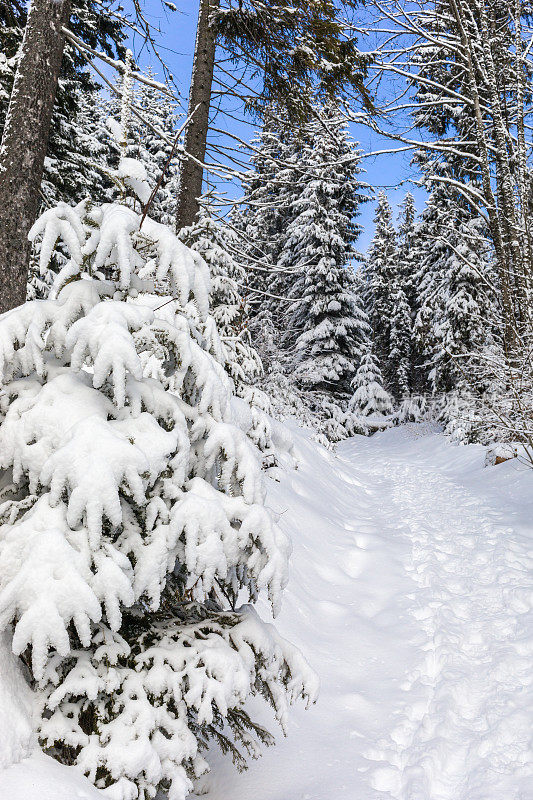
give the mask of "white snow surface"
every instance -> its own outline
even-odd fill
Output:
[[[60,764],[52,758],[36,751],[29,757],[0,773],[0,800],[105,800],[104,794],[93,787],[89,780],[75,767],[68,767]]]
[[[485,447],[456,445],[427,425],[406,425],[368,437],[356,437],[340,445],[336,454],[326,450],[292,425],[298,469],[277,470],[281,482],[269,481],[269,505],[280,514],[280,526],[291,535],[294,547],[290,579],[277,625],[281,634],[300,646],[321,678],[321,692],[317,705],[306,711],[297,705],[290,715],[288,737],[282,738],[243,774],[237,773],[228,758],[216,757],[204,788],[203,800],[480,800],[533,800],[533,579],[533,473],[514,460],[484,469]],[[0,800],[95,800],[102,797],[79,772],[37,754],[25,759],[31,742],[29,701],[4,644],[0,641],[0,766],[17,762],[0,773]],[[274,731],[275,726],[260,702],[255,714]],[[260,612],[268,618],[266,602]]]
[[[4,631],[0,635],[0,770],[21,760],[30,754],[35,744],[34,740],[32,714],[33,709],[30,689],[24,679],[16,658],[11,651],[9,638]],[[2,783],[2,775],[0,771],[0,792]]]
[[[513,461],[484,469],[485,447],[456,445],[427,426],[413,424],[341,443],[336,454],[326,451],[294,429],[299,468],[270,489],[270,503],[293,538],[290,579],[277,625],[281,633],[301,647],[322,680],[319,701],[311,710],[293,709],[288,734],[241,775],[225,759],[213,765],[206,800],[508,800],[533,800],[533,618],[533,472]]]

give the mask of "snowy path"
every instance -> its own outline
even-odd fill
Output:
[[[215,756],[203,800],[533,800],[533,472],[510,462],[485,470],[483,447],[453,447],[443,436],[408,425],[367,439],[358,437],[340,446],[337,455],[324,451],[295,428],[299,467],[285,472],[280,483],[270,482],[269,504],[281,515],[281,524],[290,531],[294,545],[290,582],[278,624],[279,631],[301,647],[321,677],[322,687],[318,705],[307,711],[295,708],[288,733],[244,774],[238,774],[227,757]],[[97,800],[101,795],[73,768],[62,767],[46,756],[35,755],[0,772],[0,800]],[[29,736],[26,722],[18,730],[10,720],[12,707],[6,696],[0,706],[11,740],[0,742],[0,754],[19,758]],[[0,668],[7,693],[23,707],[25,702],[0,653]],[[276,731],[261,702],[254,716]]]
[[[295,548],[290,588],[279,623],[280,631],[301,645],[320,675],[323,687],[318,705],[310,711],[297,710],[289,738],[281,741],[241,776],[234,773],[230,765],[221,761],[214,770],[209,800],[419,800],[533,800],[533,475],[510,463],[484,471],[482,447],[455,448],[438,434],[420,435],[420,428],[390,431],[366,441],[359,437],[341,446],[337,458],[300,438],[301,466],[291,479],[292,491],[283,485],[274,487],[271,502],[292,532]]]

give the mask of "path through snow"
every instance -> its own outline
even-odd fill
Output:
[[[320,450],[297,432],[300,470],[272,489],[271,503],[293,535],[294,549],[290,586],[278,624],[282,633],[300,645],[320,675],[323,689],[317,706],[309,711],[296,710],[289,735],[240,776],[222,760],[213,769],[208,800],[533,800],[533,626],[531,615],[533,604],[533,474],[510,462],[495,468],[483,469],[483,447],[455,447],[442,436],[413,425],[365,439],[358,437],[340,446],[338,456]]]
[[[280,483],[270,482],[270,502],[291,534],[294,546],[290,583],[278,624],[281,633],[300,645],[321,677],[322,689],[318,704],[308,711],[294,709],[289,734],[240,776],[227,759],[216,757],[204,800],[533,800],[533,578],[533,472],[511,462],[485,470],[483,447],[454,447],[443,436],[417,426],[404,426],[367,439],[357,437],[341,445],[337,456],[322,449],[294,428],[300,468],[284,472]],[[75,768],[65,768],[42,755],[35,755],[0,772],[0,800],[96,800],[101,796]],[[9,758],[20,757],[28,747],[29,720],[16,729],[4,718],[12,738],[0,743]],[[22,708],[25,702],[13,679],[3,686]],[[256,715],[270,726],[263,704],[258,704]],[[9,717],[11,706],[4,697],[3,709]],[[11,672],[0,656],[0,668]]]

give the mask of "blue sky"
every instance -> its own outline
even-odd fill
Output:
[[[159,0],[147,0],[147,16],[155,26],[159,23],[162,32],[159,38],[161,54],[172,72],[175,84],[181,94],[184,108],[186,107],[193,55],[198,9],[198,0],[175,0],[178,10],[174,12],[164,11]],[[364,159],[363,164],[367,174],[361,177],[376,189],[386,188],[393,209],[397,207],[409,189],[414,194],[418,211],[423,209],[425,192],[408,182],[417,178],[416,170],[410,166],[411,153],[397,153]],[[369,153],[392,144],[362,125],[352,124],[351,129],[352,135],[360,144],[363,151]],[[359,221],[364,229],[357,243],[357,248],[364,253],[367,249],[373,234],[374,201],[362,205]],[[225,115],[222,127],[246,140],[253,135],[256,126],[251,122],[240,124]],[[151,54],[141,54],[141,62],[150,63],[157,73],[158,65]],[[238,189],[230,188],[228,192],[229,196],[238,196]],[[140,40],[133,45],[141,45]],[[362,14],[369,13],[362,9]]]

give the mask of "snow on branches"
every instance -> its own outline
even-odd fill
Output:
[[[366,435],[387,427],[392,423],[393,406],[391,397],[383,387],[383,381],[380,369],[372,348],[370,346],[363,358],[352,382],[354,393],[348,405],[347,426],[353,432],[362,433]]]
[[[28,302],[0,318],[0,443],[2,478],[0,494],[0,630],[13,630],[12,647],[29,665],[42,708],[41,740],[51,753],[67,763],[75,763],[114,800],[152,797],[163,788],[173,800],[185,799],[194,779],[208,768],[202,754],[211,738],[239,758],[269,736],[248,717],[243,704],[249,693],[262,693],[273,703],[278,720],[285,725],[287,704],[299,696],[314,700],[317,683],[299,653],[260,620],[251,607],[238,609],[244,597],[253,602],[264,589],[276,612],[286,580],[290,544],[265,507],[259,452],[243,428],[232,393],[233,383],[212,351],[218,335],[216,324],[208,328],[210,280],[206,263],[164,226],[120,203],[97,206],[85,201],[74,208],[63,204],[46,211],[32,228],[31,239],[39,240],[42,270],[60,245],[66,259],[48,299]],[[153,293],[154,282],[167,281],[175,300],[165,306]]]

